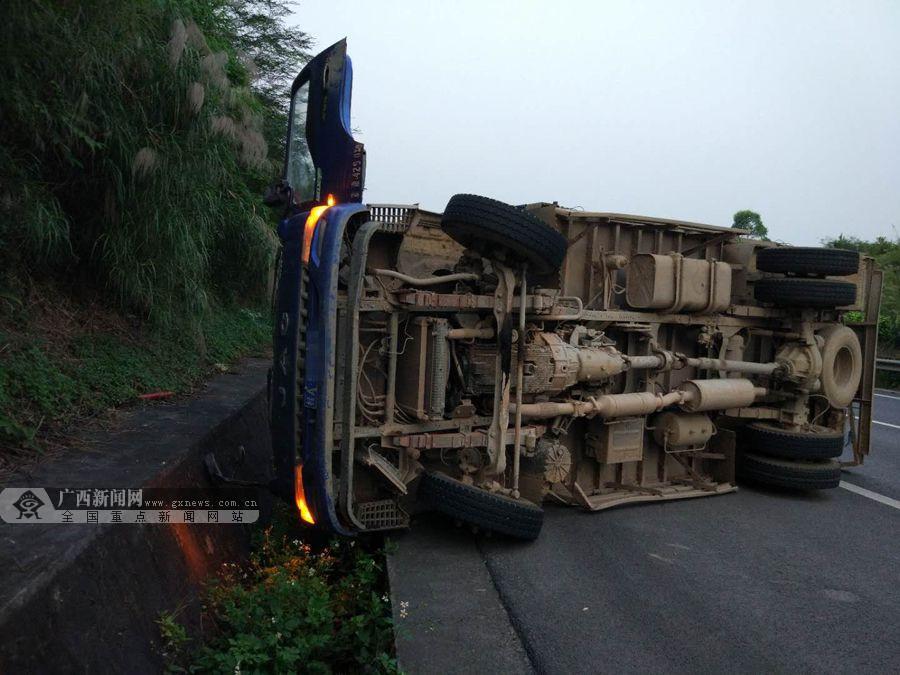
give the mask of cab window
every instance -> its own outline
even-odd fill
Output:
[[[296,90],[291,105],[291,121],[288,148],[288,154],[286,178],[294,193],[294,201],[298,204],[316,199],[316,169],[309,149],[306,130],[309,81]]]

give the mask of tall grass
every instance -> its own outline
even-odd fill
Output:
[[[227,0],[83,0],[75,3],[44,0],[6,0],[0,25],[0,58],[3,64],[0,111],[0,290],[14,286],[22,277],[51,275],[70,284],[99,284],[125,309],[166,324],[203,314],[212,300],[260,294],[275,249],[272,230],[259,206],[258,192],[274,171],[261,130],[265,110],[251,90],[247,66],[230,45],[219,12]]]

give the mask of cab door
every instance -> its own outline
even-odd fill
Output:
[[[330,194],[337,203],[362,202],[365,174],[365,146],[353,139],[350,123],[350,113],[352,86],[352,64],[347,52],[346,40],[341,40],[319,54],[308,63],[292,84],[284,178],[293,192],[293,205],[301,211],[325,202]]]

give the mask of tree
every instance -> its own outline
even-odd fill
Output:
[[[900,239],[896,235],[893,239],[883,236],[878,236],[872,241],[866,241],[853,236],[846,236],[842,234],[835,238],[821,240],[824,247],[853,250],[874,258],[877,266],[883,272],[883,283],[880,313],[878,322],[879,352],[891,358],[896,358],[897,351],[900,347]],[[855,319],[860,321],[862,316]]]
[[[749,231],[751,237],[762,239],[768,238],[768,231],[759,214],[751,210],[742,210],[735,213],[733,219],[733,228],[744,229]]]
[[[265,110],[263,122],[264,132],[269,144],[269,153],[280,167],[287,128],[287,113],[289,102],[290,86],[294,78],[309,59],[313,40],[309,35],[290,23],[292,1],[286,0],[234,0],[223,3],[219,0],[205,0],[221,6],[222,30],[230,46],[241,58],[249,76],[251,88]]]

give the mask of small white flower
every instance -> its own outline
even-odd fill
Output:
[[[276,619],[273,615],[271,618],[272,625],[276,623]]]
[[[283,635],[279,632],[276,632],[276,636],[275,634],[276,640],[280,640],[282,636]]]

